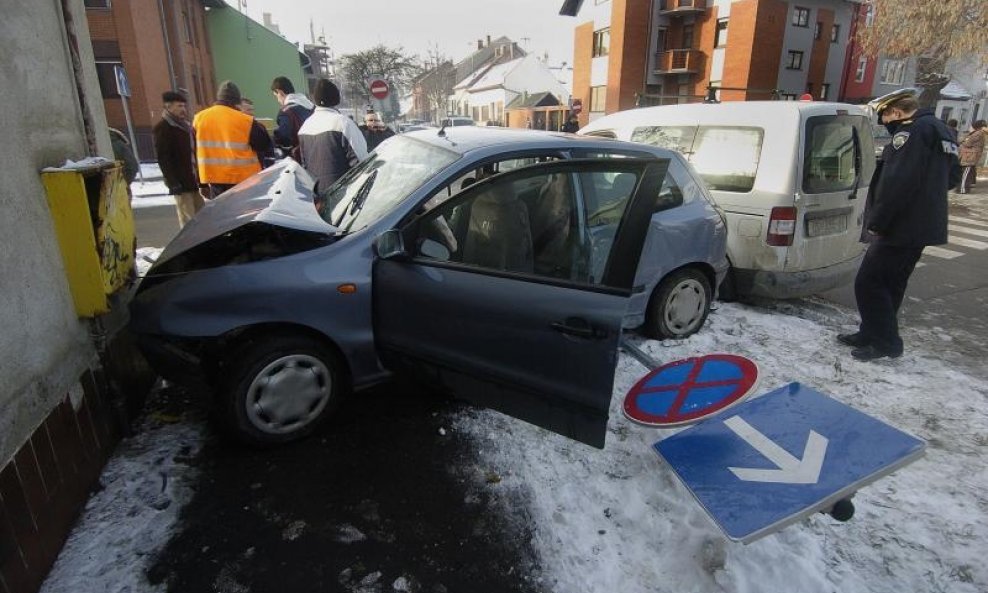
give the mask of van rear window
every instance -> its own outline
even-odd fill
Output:
[[[764,132],[761,128],[722,126],[647,126],[637,128],[633,131],[631,140],[678,151],[687,158],[711,190],[738,192],[749,192],[753,187],[759,163]]]
[[[815,116],[807,119],[802,188],[806,194],[843,192],[854,188],[861,164],[861,140],[852,118],[844,116]]]

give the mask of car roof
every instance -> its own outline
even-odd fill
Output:
[[[855,115],[868,116],[859,106],[844,103],[799,101],[740,101],[738,102],[682,104],[633,109],[611,114],[593,121],[587,126],[581,129],[580,133],[631,126],[660,124],[667,125],[688,125],[702,121],[705,125],[724,125],[768,127],[778,125],[791,125],[804,117],[815,115],[837,115],[839,111]]]
[[[474,151],[496,148],[502,150],[548,149],[565,150],[577,148],[590,149],[599,149],[603,151],[625,150],[651,153],[660,158],[673,158],[677,153],[667,149],[636,143],[625,142],[606,138],[579,136],[571,134],[512,128],[475,126],[463,126],[461,127],[445,127],[443,136],[439,135],[440,128],[408,132],[403,136],[427,142],[436,146],[465,155]]]

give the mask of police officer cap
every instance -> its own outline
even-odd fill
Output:
[[[886,109],[893,103],[903,98],[910,97],[916,97],[919,93],[917,88],[907,87],[876,98],[867,104],[875,111],[880,123],[882,112]]]

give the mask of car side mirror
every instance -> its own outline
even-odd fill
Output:
[[[399,258],[407,256],[404,245],[403,239],[400,231],[396,229],[391,229],[386,231],[377,237],[374,243],[374,247],[378,257],[385,260]]]

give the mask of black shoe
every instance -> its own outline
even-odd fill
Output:
[[[851,334],[839,334],[836,340],[842,344],[856,348],[860,348],[866,346],[870,343],[870,340],[859,332]]]
[[[892,358],[899,358],[902,354],[902,350],[893,350],[877,346],[872,343],[867,345],[853,349],[851,353],[852,357],[860,361],[869,361],[885,357]]]

